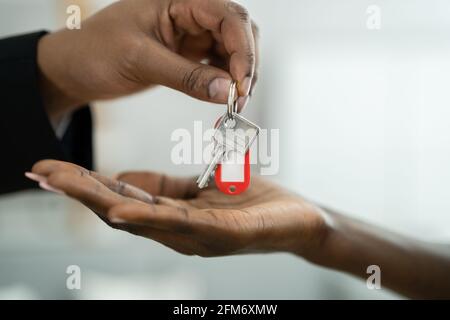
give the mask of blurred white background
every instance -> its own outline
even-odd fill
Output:
[[[280,129],[280,172],[273,179],[306,196],[365,220],[417,238],[450,243],[450,168],[450,18],[450,3],[445,0],[341,0],[249,0],[242,1],[260,26],[262,61],[259,85],[245,115],[263,127]],[[0,197],[0,298],[225,298],[309,299],[322,298],[399,298],[387,290],[368,290],[364,281],[311,265],[298,258],[282,254],[245,256],[208,259],[182,256],[150,241],[109,229],[88,211],[71,201],[43,192],[28,192]],[[177,128],[193,129],[194,119],[212,123],[224,111],[223,107],[206,104],[165,88],[155,90],[112,102],[103,102],[96,106],[96,161],[98,170],[108,174],[131,169],[159,170],[174,174],[198,174],[198,167],[172,165],[170,133]],[[63,26],[66,5],[78,1],[36,0],[0,0],[0,36],[41,29],[53,30]],[[65,288],[66,267],[73,263],[82,268],[82,291],[70,291]],[[378,5],[381,10],[381,30],[371,30],[366,27],[368,5]],[[80,1],[91,10],[99,9],[110,1]]]

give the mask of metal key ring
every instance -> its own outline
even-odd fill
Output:
[[[237,82],[233,80],[231,83],[228,97],[227,108],[227,115],[229,119],[233,119],[235,114],[237,113],[237,107],[238,109],[237,102]]]

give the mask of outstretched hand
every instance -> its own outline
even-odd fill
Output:
[[[233,196],[223,194],[213,187],[201,190],[198,189],[193,178],[176,178],[150,172],[129,172],[120,174],[117,179],[112,179],[70,163],[52,160],[44,160],[35,164],[29,177],[39,182],[43,188],[63,193],[81,202],[95,212],[98,216],[112,227],[154,240],[183,254],[206,256],[219,256],[243,253],[284,251],[298,254],[313,259],[327,234],[327,226],[321,210],[297,196],[261,178],[253,178],[251,186],[244,194]]]

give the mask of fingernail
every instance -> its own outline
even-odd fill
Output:
[[[48,179],[44,176],[29,172],[25,172],[25,176],[31,180],[32,180],[39,183],[42,182],[46,182],[47,180]]]
[[[223,78],[216,78],[209,84],[208,93],[210,98],[216,100],[214,101],[226,102],[228,98],[229,89],[231,85],[231,80]]]
[[[45,181],[41,181],[39,184],[40,187],[45,190],[48,191],[59,194],[64,195],[65,195],[65,192],[59,189],[57,189],[51,186]]]
[[[251,77],[246,77],[239,85],[240,96],[248,96],[250,92],[251,85],[252,79]]]
[[[244,110],[248,103],[250,99],[249,95],[238,98],[237,102],[238,106],[238,112],[242,112]]]

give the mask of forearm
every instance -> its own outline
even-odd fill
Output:
[[[329,220],[329,232],[323,244],[323,253],[313,261],[326,267],[350,273],[362,278],[370,276],[366,272],[368,266],[373,265],[379,266],[381,271],[381,281],[382,285],[407,296],[414,298],[450,298],[450,250],[443,246],[435,246],[401,236],[394,233],[361,222],[344,216],[331,210],[325,210]]]

